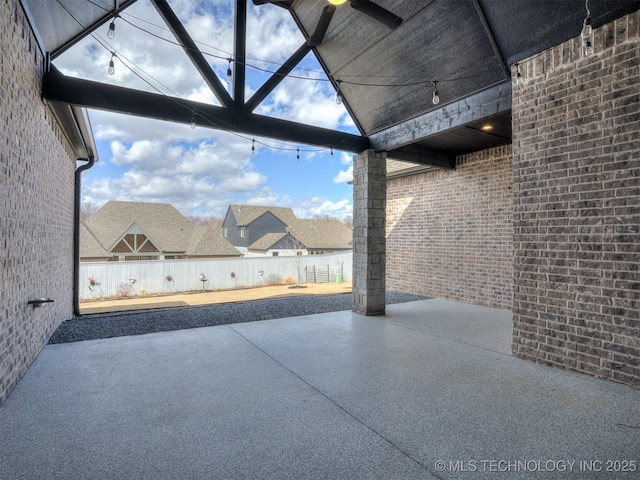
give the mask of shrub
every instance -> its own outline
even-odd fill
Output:
[[[133,286],[128,282],[124,283],[119,284],[118,292],[118,296],[123,297],[127,297],[133,294],[134,293]]]
[[[278,285],[282,283],[282,277],[277,274],[273,273],[272,273],[267,276],[265,283],[267,285]]]

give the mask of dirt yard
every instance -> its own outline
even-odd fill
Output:
[[[350,282],[332,283],[313,283],[289,286],[290,285],[267,286],[252,288],[215,291],[191,292],[176,294],[140,296],[117,299],[106,299],[94,300],[80,303],[80,314],[86,314],[101,313],[181,306],[205,305],[223,303],[239,302],[279,297],[310,295],[339,294],[350,294],[352,286]]]

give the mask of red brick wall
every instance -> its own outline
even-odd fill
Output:
[[[0,312],[0,403],[4,400],[41,350],[59,324],[72,316],[73,234],[73,202],[75,159],[59,127],[48,108],[41,102],[40,93],[44,61],[18,0],[0,1]],[[55,301],[36,310],[26,302],[44,296]]]
[[[512,304],[513,262],[513,209],[511,147],[509,145],[458,157],[456,171],[441,170],[387,180],[387,290],[406,292],[493,307],[509,309]]]
[[[515,266],[513,351],[518,356],[539,362],[588,373],[640,387],[640,38],[639,33],[640,11],[595,30],[595,54],[582,59],[579,40],[575,39],[519,64],[525,84],[513,87],[513,134],[515,208],[514,229]]]

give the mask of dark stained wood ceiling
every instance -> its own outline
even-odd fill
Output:
[[[278,137],[279,133],[287,130],[282,123],[272,129],[265,120],[246,113],[247,106],[256,107],[250,101],[229,103],[227,120],[240,132],[245,124],[255,130],[247,133],[271,136],[292,141],[302,132],[299,141],[308,141],[320,133],[325,144],[354,150],[367,145],[417,162],[451,165],[451,156],[510,142],[511,64],[579,35],[586,13],[585,0],[375,0],[376,4],[402,18],[401,26],[392,29],[368,15],[345,4],[337,6],[321,43],[313,48],[319,61],[336,87],[340,88],[346,105],[365,140],[361,142],[341,137],[333,142],[327,132],[291,128],[291,135]],[[110,20],[116,11],[129,5],[133,0],[101,0],[99,4],[82,0],[22,0],[46,50],[54,57],[92,30]],[[313,33],[327,3],[323,0],[253,0],[258,8],[286,8],[307,38]],[[640,0],[590,0],[592,23],[596,27],[639,9]],[[431,102],[435,81],[441,103],[435,105]],[[492,131],[483,131],[481,126],[489,120],[495,124]],[[84,107],[80,100],[65,96],[63,100]],[[158,10],[165,2],[170,7],[172,2],[153,0]],[[186,118],[178,116],[173,120],[188,122],[190,113],[188,108]],[[235,0],[238,5],[245,5],[248,0]],[[464,109],[474,111],[474,115],[466,115]],[[105,91],[106,98],[116,93]],[[164,113],[170,120],[173,113]]]

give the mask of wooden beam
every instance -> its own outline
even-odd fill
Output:
[[[473,3],[486,35],[496,56],[500,61],[501,68],[505,79],[511,79],[511,74],[509,70],[506,65],[504,58],[497,44],[494,33],[488,23],[484,12],[478,0],[473,0]]]
[[[509,80],[433,111],[370,135],[369,138],[372,148],[377,151],[391,151],[421,141],[439,133],[511,110],[512,100],[511,80]]]
[[[177,40],[206,83],[223,106],[229,107],[233,104],[233,100],[193,40],[171,8],[166,0],[152,0],[153,5],[169,27]]]
[[[291,56],[253,95],[246,104],[245,107],[248,111],[253,111],[280,83],[299,63],[307,54],[312,49],[305,42]]]
[[[235,23],[234,27],[235,31],[234,58],[233,72],[234,70],[233,83],[233,97],[236,108],[240,109],[244,108],[245,100],[246,64],[246,39],[247,17],[247,0],[236,0],[235,5]]]
[[[221,107],[188,100],[65,76],[52,66],[50,72],[46,74],[43,86],[43,96],[46,100],[60,102],[72,105],[186,124],[190,124],[195,114],[198,126],[239,133],[249,136],[256,136],[356,153],[359,153],[370,148],[369,142],[366,137],[254,114],[240,109]]]

